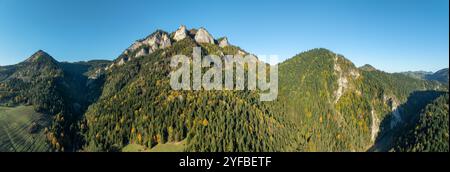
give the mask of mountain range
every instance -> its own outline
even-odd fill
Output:
[[[445,85],[446,83],[448,86],[449,80],[449,69],[447,68],[445,68],[438,71],[433,73],[434,72],[419,71],[415,71],[401,72],[401,73],[406,75],[417,79],[432,80],[440,82]]]
[[[12,108],[20,106],[32,106],[36,112],[49,115],[49,125],[39,126],[52,151],[173,151],[218,152],[305,151],[448,151],[448,68],[434,73],[421,72],[387,73],[367,65],[358,68],[344,56],[322,48],[305,51],[279,64],[279,94],[277,100],[270,102],[259,102],[259,90],[195,91],[172,90],[169,84],[170,57],[181,54],[190,57],[194,47],[200,47],[204,55],[246,55],[250,53],[228,42],[228,37],[216,39],[204,28],[188,30],[185,26],[181,26],[172,33],[159,30],[142,39],[136,41],[113,61],[99,60],[72,63],[59,62],[45,52],[40,50],[19,64],[0,67],[0,106]],[[13,138],[1,137],[0,151],[9,151],[8,146],[16,144]]]

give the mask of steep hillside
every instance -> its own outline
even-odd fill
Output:
[[[440,82],[447,85],[449,84],[449,69],[447,68],[443,69],[442,69],[432,74],[426,76],[426,79],[431,80],[439,81]]]
[[[447,93],[437,98],[422,109],[416,119],[412,120],[409,125],[405,126],[404,130],[399,133],[394,145],[393,146],[393,151],[408,152],[449,152],[449,97]]]
[[[7,70],[1,72],[3,77],[0,87],[0,98],[2,105],[14,106],[20,104],[34,104],[37,111],[54,114],[60,111],[63,105],[62,101],[62,96],[55,87],[56,83],[60,82],[59,78],[63,77],[63,72],[56,61],[48,54],[40,50],[23,62],[12,66],[8,66]]]
[[[103,82],[101,77],[97,77],[99,72],[111,62],[105,61],[98,61],[74,63],[60,63],[44,51],[40,50],[24,61],[18,64],[5,67],[0,71],[0,105],[13,107],[20,105],[32,105],[36,111],[53,117],[47,119],[50,124],[47,128],[47,136],[54,149],[61,150],[67,149],[72,150],[78,149],[77,146],[82,139],[78,135],[78,127],[77,122],[89,105],[96,100]]]
[[[440,85],[436,83],[415,79],[398,74],[390,74],[375,70],[365,70],[356,68],[353,64],[342,56],[325,49],[314,49],[298,55],[280,64],[279,68],[280,92],[277,104],[286,116],[296,122],[300,129],[297,133],[304,139],[300,150],[305,151],[365,151],[376,142],[379,133],[390,130],[390,128],[380,128],[381,121],[388,116],[398,116],[398,122],[402,121],[396,110],[399,105],[407,100],[408,95],[416,90],[440,89]]]
[[[186,26],[182,26],[173,33],[158,30],[143,39],[137,40],[113,61],[59,62],[43,51],[38,51],[25,61],[15,65],[0,67],[0,106],[5,109],[32,105],[37,114],[46,115],[44,134],[52,151],[188,151],[212,152],[297,151],[441,151],[445,143],[442,138],[448,137],[448,124],[446,131],[437,129],[446,127],[442,123],[447,117],[441,115],[446,109],[441,97],[435,103],[429,104],[438,97],[448,93],[448,69],[433,74],[419,73],[386,73],[366,64],[359,68],[343,56],[322,48],[303,52],[283,62],[278,65],[279,83],[278,98],[271,102],[259,101],[261,90],[243,90],[209,91],[203,90],[191,91],[175,90],[170,87],[171,57],[182,54],[192,59],[193,47],[200,47],[203,55],[216,55],[222,58],[226,55],[248,55],[249,53],[229,43],[227,37],[216,39],[204,28],[186,30]],[[14,139],[3,137],[2,142],[15,146]],[[32,122],[26,121],[20,125],[21,130]],[[439,138],[432,138],[430,131],[438,133]],[[201,72],[207,71],[210,67],[202,67]],[[243,69],[248,76],[248,65]],[[9,114],[7,120],[13,119],[14,115]],[[446,76],[447,83],[440,84]],[[27,143],[27,136],[20,143]]]
[[[133,48],[127,50],[109,68],[106,74],[106,81],[100,99],[87,110],[84,130],[87,143],[84,150],[91,151],[119,151],[128,144],[138,144],[150,148],[160,145],[182,141],[186,142],[185,151],[283,151],[292,140],[284,128],[289,127],[289,123],[270,111],[268,107],[259,101],[258,91],[180,91],[172,90],[169,84],[169,74],[171,70],[169,64],[171,56],[181,54],[192,57],[193,48],[197,46],[202,48],[203,55],[210,54],[218,55],[244,53],[239,48],[231,45],[220,47],[207,31],[200,28],[195,35],[189,35],[184,27],[180,27],[180,29],[171,35],[187,34],[183,37],[173,37],[168,41],[166,32],[158,31],[143,40],[153,40],[140,42]],[[156,47],[151,53],[141,56],[135,56],[135,52],[148,47]]]

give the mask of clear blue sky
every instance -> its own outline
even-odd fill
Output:
[[[127,0],[0,0],[0,65],[14,64],[24,60],[41,48],[60,61],[78,61],[94,59],[114,59],[133,42],[148,35],[158,28],[171,32],[177,29],[181,23],[190,28],[204,26],[216,37],[227,36],[231,43],[237,45],[254,54],[277,54],[283,60],[308,49],[322,47],[344,55],[358,66],[368,63],[380,69],[390,72],[413,70],[435,71],[449,66],[449,0],[328,0],[268,1],[255,0],[241,1],[206,1],[192,0],[168,1]]]

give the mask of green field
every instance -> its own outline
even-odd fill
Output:
[[[46,140],[44,132],[44,127],[49,125],[48,121],[48,117],[42,114],[35,112],[32,106],[20,106],[12,108],[6,107],[0,107],[0,152],[45,152],[51,150],[49,145]],[[35,123],[39,126],[35,133],[31,133],[29,130],[30,126]]]
[[[122,152],[183,152],[185,147],[185,141],[180,141],[182,142],[171,143],[159,144],[150,149],[144,146],[136,144],[130,144],[126,146],[122,149]]]

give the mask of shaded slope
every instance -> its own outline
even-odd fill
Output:
[[[427,104],[413,120],[406,126],[404,128],[398,136],[393,147],[394,151],[407,152],[449,152],[449,99],[448,92],[433,101]]]

